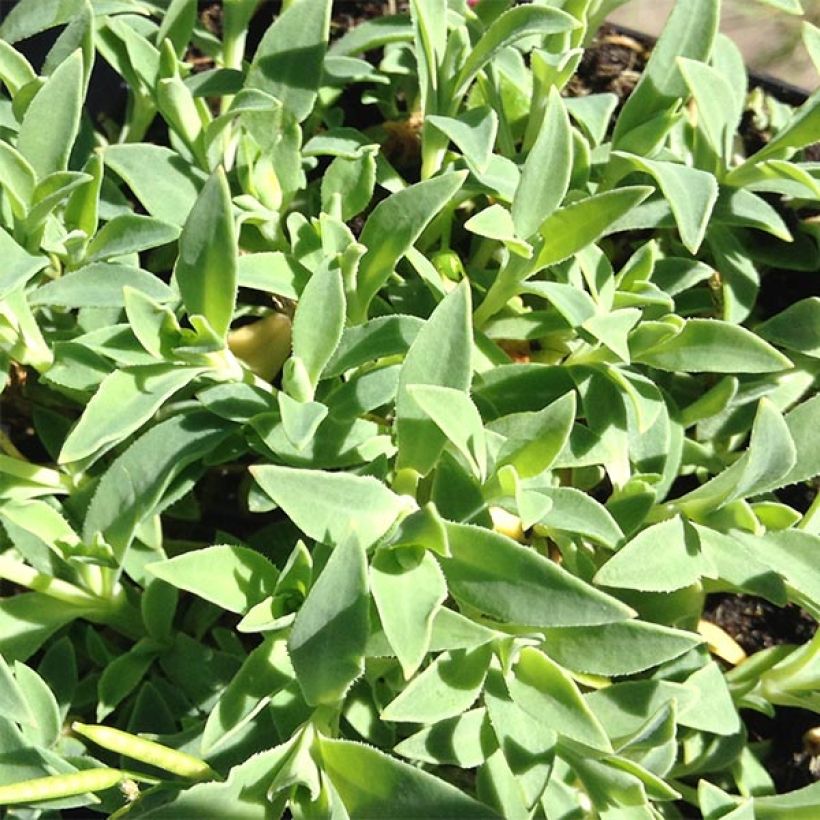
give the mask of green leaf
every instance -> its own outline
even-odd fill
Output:
[[[223,337],[227,334],[232,319],[236,295],[236,266],[237,246],[230,193],[224,171],[220,169],[205,184],[188,216],[179,239],[179,256],[175,269],[175,277],[179,285],[181,295],[189,315],[203,315],[217,334]]]
[[[60,64],[38,92],[27,109],[21,125],[17,145],[19,152],[31,165],[40,180],[53,172],[66,170],[70,154],[79,130],[83,93],[83,70],[82,53],[78,50]]]
[[[104,379],[97,393],[92,397],[79,421],[68,436],[59,454],[59,463],[69,463],[92,456],[97,457],[133,433],[146,423],[167,400],[203,372],[203,368],[187,367],[164,363],[115,371]]]
[[[483,106],[469,109],[456,117],[446,117],[432,114],[425,118],[425,123],[432,125],[450,139],[459,149],[467,162],[481,172],[486,170],[492,154],[498,128],[498,115],[490,108]]]
[[[631,132],[656,116],[677,108],[681,100],[687,97],[687,88],[677,62],[678,56],[707,63],[716,38],[720,16],[720,0],[692,0],[686,3],[675,5],[637,86],[627,101],[618,119],[613,137],[613,145],[617,148]]]
[[[471,707],[481,692],[492,654],[489,644],[469,651],[465,650],[444,653],[438,657],[418,675],[414,677],[403,691],[385,707],[381,714],[382,719],[387,721],[431,724],[463,713]]]
[[[309,115],[313,108],[322,76],[322,67],[328,39],[331,5],[330,0],[294,0],[266,31],[256,51],[247,76],[246,87],[258,89],[276,98],[301,122]]]
[[[113,461],[100,480],[90,502],[83,526],[83,541],[90,542],[98,532],[112,548],[119,559],[123,556],[140,522],[152,512],[173,479],[190,464],[213,452],[220,442],[230,434],[231,430],[221,418],[204,411],[190,411],[173,416],[159,423],[142,436]]]
[[[174,242],[181,233],[177,226],[154,218],[132,214],[121,214],[113,218],[94,236],[87,250],[86,259],[90,262],[142,251]]]
[[[508,681],[509,692],[514,702],[534,719],[561,735],[601,751],[611,751],[610,741],[604,729],[585,702],[576,685],[565,671],[541,652],[531,647],[524,647],[514,668],[514,675]]]
[[[541,487],[536,491],[550,500],[552,505],[539,522],[549,529],[586,537],[613,549],[622,539],[624,535],[617,523],[607,509],[593,498],[580,490],[572,487]]]
[[[425,323],[416,316],[393,315],[375,318],[363,324],[349,327],[344,330],[338,346],[323,374],[325,378],[332,378],[369,361],[392,355],[406,353]]]
[[[6,21],[0,28],[0,78],[5,85],[13,99],[20,89],[35,81],[37,76],[27,59],[10,44],[14,41],[7,35],[8,27]],[[12,18],[10,13],[6,20]]]
[[[728,150],[730,146],[728,140],[732,137],[737,124],[733,119],[735,106],[734,101],[734,92],[727,79],[715,68],[698,61],[680,57],[677,64],[698,108],[698,128],[705,136],[709,146],[716,156],[725,162],[729,159]]]
[[[262,251],[251,254],[240,255],[237,261],[237,282],[239,286],[276,294],[294,300],[298,299],[310,275],[296,260],[281,252]]]
[[[553,87],[550,92],[542,126],[523,166],[521,177],[512,202],[512,216],[517,235],[527,240],[536,233],[550,215],[557,209],[568,190],[573,161],[572,133],[568,115],[558,90]]]
[[[48,685],[38,673],[16,660],[14,667],[16,681],[25,697],[28,711],[34,718],[35,725],[31,728],[23,724],[23,734],[36,745],[47,748],[53,746],[59,739],[62,729],[62,720],[59,707],[54,695]],[[24,724],[19,714],[15,718],[16,722]]]
[[[14,722],[31,725],[36,725],[36,718],[31,713],[26,699],[25,694],[2,655],[0,655],[0,715]]]
[[[373,558],[370,569],[370,586],[384,632],[401,665],[406,680],[410,680],[421,664],[429,650],[434,618],[447,596],[447,589],[442,572],[431,554],[424,549],[380,549]]]
[[[805,597],[805,601],[814,602],[820,600],[820,574],[816,560],[816,553],[820,540],[818,536],[801,530],[787,529],[787,530],[767,532],[763,538],[746,533],[734,532],[733,536],[751,553],[752,557],[783,577],[788,585]]]
[[[670,205],[684,245],[693,255],[697,252],[703,240],[708,222],[718,196],[718,185],[714,176],[707,172],[676,163],[651,160],[616,151],[613,156],[625,161],[633,167],[650,175],[656,182]]]
[[[162,146],[147,144],[115,144],[106,147],[103,155],[106,164],[126,183],[149,214],[167,223],[181,227],[185,222],[205,181],[204,174],[184,161],[176,152]]]
[[[580,251],[603,235],[622,217],[648,197],[654,190],[649,186],[632,186],[594,195],[561,208],[553,213],[541,226],[540,233],[544,240],[535,265],[535,270],[558,263]]]
[[[169,560],[149,564],[147,568],[150,573],[177,588],[186,590],[231,612],[243,614],[274,590],[279,573],[268,559],[251,549],[232,545],[218,545],[182,554]]]
[[[427,474],[436,462],[445,442],[445,436],[414,400],[408,389],[411,385],[433,385],[466,391],[470,383],[472,346],[470,315],[470,291],[466,280],[439,304],[416,337],[407,353],[400,375],[396,404],[396,427],[399,451],[397,461],[398,469],[411,468],[422,474]],[[444,349],[449,353],[445,356],[439,355]]]
[[[322,178],[321,189],[322,211],[330,213],[334,207],[334,199],[338,196],[340,200],[341,217],[344,221],[348,221],[365,209],[372,199],[376,178],[376,158],[377,149],[371,146],[363,148],[355,158],[337,157],[333,160]]]
[[[517,235],[511,214],[504,206],[496,203],[473,216],[465,224],[464,228],[475,234],[502,242],[512,252],[527,259],[532,256],[532,247],[526,242],[520,239]]]
[[[702,642],[699,635],[651,623],[633,620],[599,626],[551,629],[545,630],[544,651],[556,662],[567,668],[580,673],[610,676],[632,675],[676,658]]]
[[[368,217],[359,240],[368,250],[362,259],[359,267],[355,301],[349,308],[353,319],[359,323],[366,318],[367,309],[372,299],[388,279],[400,258],[411,248],[427,225],[452,198],[465,181],[466,172],[444,174],[408,187],[393,194],[378,204]]]
[[[474,768],[480,765],[492,751],[496,744],[487,719],[487,711],[481,707],[423,729],[400,742],[394,749],[395,753],[412,760],[441,765],[454,765],[463,768]]]
[[[679,333],[646,350],[633,355],[633,359],[663,370],[674,371],[724,373],[765,373],[781,371],[790,368],[792,364],[788,359],[764,341],[743,327],[718,320],[702,319],[687,319]]]
[[[182,58],[189,43],[197,17],[197,7],[196,0],[171,0],[162,20],[160,27],[156,35],[156,42],[161,45],[166,38],[171,42],[178,57]]]
[[[592,587],[548,559],[500,534],[476,526],[448,523],[447,528],[452,558],[439,558],[452,597],[503,622],[532,626],[576,626],[609,623],[629,618],[633,612],[628,607]]]
[[[129,287],[158,302],[167,302],[176,299],[175,292],[158,277],[139,268],[113,263],[92,263],[69,273],[38,288],[31,295],[29,304],[55,307],[76,308],[122,308],[125,303],[123,288]]]
[[[288,643],[288,649],[300,687],[308,703],[314,706],[323,703],[334,704],[342,698],[350,685],[363,671],[365,650],[369,629],[369,600],[365,549],[354,536],[336,546],[318,579],[314,584],[298,613]]]
[[[538,6],[521,6],[505,12],[497,18],[493,22],[471,50],[458,75],[453,84],[454,95],[458,97],[466,91],[468,86],[476,76],[498,53],[518,40],[533,35],[553,34],[571,31],[581,26],[577,20],[564,12],[557,9]]]
[[[576,408],[575,392],[570,392],[538,411],[509,414],[489,423],[487,429],[504,437],[505,441],[496,456],[496,468],[509,464],[514,466],[519,476],[524,479],[538,475],[551,466],[566,444],[575,418]]]
[[[390,817],[399,820],[413,820],[422,817],[432,820],[489,820],[499,817],[490,808],[476,801],[454,786],[415,767],[399,761],[369,746],[345,740],[336,740],[320,737],[320,750],[323,770],[336,788],[351,818]]]
[[[596,305],[590,296],[582,289],[567,284],[539,281],[528,281],[523,289],[525,293],[529,293],[542,298],[549,302],[568,324],[572,328],[582,325],[596,314]]]
[[[286,652],[285,641],[275,636],[269,636],[251,652],[224,691],[215,707],[206,720],[201,743],[201,753],[209,757],[214,750],[256,717],[276,693],[292,681],[293,671]]]
[[[2,272],[0,270],[0,299],[4,298],[10,293],[28,282],[32,277],[49,264],[48,258],[44,255],[32,255],[26,251],[0,226],[0,256],[3,260]]]
[[[466,393],[452,388],[433,385],[412,384],[407,386],[408,393],[470,464],[476,478],[483,483],[486,476],[487,456],[483,424],[478,411]]]
[[[756,1],[773,7],[790,14],[801,15],[805,13],[800,0],[758,0]]]
[[[158,654],[158,648],[150,641],[139,641],[128,651],[117,657],[108,664],[100,677],[98,685],[98,698],[96,710],[96,718],[99,723],[110,715],[125,698],[135,690],[147,673]]]
[[[300,358],[306,370],[314,389],[325,367],[333,355],[341,338],[345,322],[345,298],[341,270],[322,265],[310,278],[302,293],[294,316],[292,333],[293,355]]]
[[[760,401],[753,425],[749,446],[746,452],[726,469],[696,489],[676,500],[683,510],[716,509],[733,501],[783,485],[796,463],[796,449],[787,424],[778,410],[770,401],[764,398]]]
[[[796,302],[775,316],[755,328],[755,332],[764,339],[781,347],[815,358],[820,358],[820,298],[812,297]]]
[[[338,473],[266,465],[250,467],[250,472],[263,491],[271,498],[306,535],[320,542],[338,546],[353,536],[366,548],[385,534],[405,508],[405,501],[374,478]]]
[[[0,142],[0,184],[8,197],[15,216],[22,219],[28,209],[37,181],[35,171],[23,156],[14,148],[6,142]]]
[[[788,474],[780,479],[780,486],[785,486],[810,479],[820,473],[820,438],[815,434],[820,425],[820,396],[816,396],[797,406],[786,415],[785,419],[789,434],[793,442],[796,455],[796,462]]]
[[[668,592],[688,586],[696,582],[704,575],[714,577],[715,570],[708,558],[702,554],[697,531],[679,516],[648,527],[622,547],[596,574],[594,583],[607,586],[659,592]]]

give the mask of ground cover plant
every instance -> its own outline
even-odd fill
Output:
[[[813,818],[820,812],[820,786],[779,789],[767,767],[772,744],[752,730],[756,718],[820,712],[820,562],[820,507],[811,484],[820,470],[818,240],[820,96],[794,107],[752,90],[736,47],[718,32],[720,0],[680,1],[627,95],[593,90],[579,80],[611,1],[553,0],[518,6],[504,0],[412,0],[404,12],[355,21],[361,6],[291,0],[256,37],[254,27],[271,9],[254,0],[229,0],[201,17],[195,0],[21,0],[0,26],[0,353],[3,405],[0,467],[0,802],[6,817],[307,818]],[[716,594],[750,596],[774,610],[803,611],[808,637],[747,653],[706,616]],[[49,53],[33,68],[20,43],[51,31]],[[804,43],[818,61],[819,30],[805,23]],[[122,79],[98,104],[105,71]],[[798,0],[771,2],[798,15]]]

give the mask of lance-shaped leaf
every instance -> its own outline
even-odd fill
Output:
[[[149,144],[118,144],[108,146],[103,154],[106,166],[112,169],[128,186],[150,215],[174,225],[182,226],[189,214],[205,181],[205,174],[186,163],[177,153],[166,147]]]
[[[620,219],[649,196],[654,190],[649,186],[630,186],[595,195],[558,209],[541,225],[540,232],[544,240],[535,266],[535,270],[555,264],[578,252],[601,237]]]
[[[304,365],[312,386],[315,387],[323,370],[333,355],[341,338],[345,321],[345,298],[341,271],[335,267],[321,265],[308,281],[302,293],[294,316],[292,333],[293,355],[299,358]]]
[[[187,466],[214,451],[218,444],[230,434],[231,428],[215,415],[205,412],[189,412],[176,415],[154,426],[115,460],[101,478],[93,495],[84,521],[83,540],[89,543],[97,533],[101,533],[118,558],[122,558],[141,520],[153,511],[171,481]]]
[[[25,251],[4,229],[0,227],[0,256],[3,260],[2,270],[0,270],[0,299],[26,283],[36,274],[48,265],[48,258],[44,255],[34,255]]]
[[[401,665],[406,680],[410,679],[421,664],[429,650],[434,618],[447,596],[447,588],[442,572],[431,553],[418,548],[379,549],[374,557],[370,569],[370,583],[373,596],[385,634]]]
[[[59,456],[60,463],[70,463],[93,455],[98,456],[112,447],[145,424],[168,399],[203,372],[203,368],[191,367],[163,363],[115,371],[106,377],[90,401],[79,421],[64,443]]]
[[[776,407],[768,399],[761,399],[754,421],[749,445],[746,452],[726,469],[699,487],[677,500],[682,509],[716,509],[732,501],[785,485],[797,462],[797,452],[788,425]]]
[[[223,692],[216,706],[208,717],[202,737],[201,752],[208,756],[214,748],[220,745],[254,718],[270,701],[273,695],[293,681],[293,669],[287,654],[284,640],[275,636],[270,636],[248,655],[242,666]]]
[[[158,302],[168,302],[175,298],[175,292],[158,277],[139,268],[113,263],[92,263],[47,283],[33,292],[29,304],[55,307],[82,308],[125,307],[123,288],[129,287]]]
[[[472,339],[470,320],[470,290],[466,280],[442,301],[419,332],[407,353],[400,375],[396,404],[396,426],[399,451],[396,465],[400,468],[412,468],[422,474],[427,474],[435,464],[446,440],[444,434],[412,397],[408,389],[410,385],[433,385],[466,391],[470,383],[471,371]],[[441,355],[442,351],[447,351],[447,355]]]
[[[288,649],[301,690],[309,704],[336,703],[344,696],[349,686],[363,672],[365,650],[369,629],[369,603],[366,554],[363,547],[354,536],[337,546],[309,593],[298,613],[288,642]]]
[[[406,500],[392,492],[380,482],[370,477],[269,465],[250,467],[251,474],[262,489],[291,519],[306,535],[318,541],[332,545],[343,543],[353,536],[365,547],[370,546],[388,531],[402,511],[406,509]]]
[[[433,385],[423,385],[416,384],[406,386],[409,394],[469,463],[477,479],[483,482],[486,476],[487,461],[485,436],[482,421],[477,409],[466,393],[452,388]]]
[[[427,225],[452,198],[464,182],[466,171],[444,174],[408,187],[393,194],[378,204],[369,216],[360,236],[360,242],[369,249],[359,264],[355,307],[350,316],[359,322],[365,319],[368,306],[375,295],[391,275],[399,259],[411,248]]]
[[[94,237],[89,246],[86,258],[89,262],[142,251],[164,245],[173,242],[179,237],[180,231],[177,226],[154,218],[135,214],[121,214],[110,220]]]
[[[506,439],[496,457],[496,467],[512,464],[521,478],[527,478],[537,475],[550,467],[564,447],[569,437],[576,411],[575,393],[571,392],[548,405],[541,411],[510,414],[490,423],[488,429]]]
[[[677,62],[678,56],[707,63],[717,34],[720,15],[720,0],[691,0],[691,2],[675,4],[668,21],[636,88],[628,100],[618,119],[613,138],[614,146],[618,147],[629,133],[655,117],[677,107],[687,95],[687,88]]]
[[[613,598],[599,591],[533,550],[491,530],[464,524],[447,524],[451,558],[439,558],[452,597],[501,621],[528,626],[575,626],[609,623],[627,619],[633,614],[631,609]]]
[[[485,805],[476,801],[454,786],[418,768],[399,761],[374,748],[356,742],[320,737],[320,747],[323,769],[340,795],[351,818],[388,817],[406,820],[422,817],[435,820],[497,820],[498,815]]]
[[[489,164],[495,142],[498,126],[498,115],[489,107],[477,107],[470,109],[456,117],[448,117],[432,115],[425,118],[425,122],[434,126],[451,140],[458,148],[466,160],[482,173]]]
[[[609,676],[631,675],[676,658],[703,641],[700,635],[647,622],[633,620],[592,627],[556,628],[545,630],[544,651],[559,664],[576,672]]]
[[[616,152],[613,156],[635,168],[648,174],[653,178],[669,203],[684,244],[693,254],[697,252],[703,240],[708,222],[718,196],[718,183],[714,176],[708,172],[677,163],[645,159],[631,154]]]
[[[633,359],[660,369],[672,371],[726,373],[766,373],[789,369],[792,365],[791,361],[766,342],[743,327],[719,320],[701,319],[688,319],[679,333],[665,339],[647,350],[633,355]]]
[[[554,86],[551,90],[542,125],[535,142],[526,159],[512,205],[512,216],[517,236],[527,240],[535,234],[547,218],[560,204],[568,190],[573,163],[572,133],[568,115],[558,90]]]
[[[543,35],[570,31],[580,26],[579,22],[568,14],[558,9],[527,5],[518,7],[505,12],[492,23],[470,52],[454,83],[454,92],[457,97],[464,92],[475,77],[493,57],[505,48],[520,39],[532,35]]]
[[[268,559],[250,548],[233,545],[218,545],[182,554],[169,560],[149,564],[147,569],[150,573],[177,588],[186,590],[231,612],[244,613],[260,600],[273,592],[279,573]]]
[[[485,709],[477,708],[455,717],[425,728],[404,740],[393,749],[395,753],[412,760],[421,761],[439,765],[444,764],[454,765],[463,768],[473,768],[479,766],[497,746]]]
[[[640,533],[616,553],[595,575],[595,583],[607,586],[659,592],[668,592],[691,585],[703,576],[714,577],[717,572],[708,557],[702,553],[697,531],[679,516],[651,526]]]
[[[258,89],[276,97],[301,123],[312,111],[322,76],[322,66],[327,45],[332,0],[295,0],[276,20],[268,29],[258,47],[248,73],[246,87]]]
[[[514,674],[508,681],[509,692],[514,702],[531,716],[559,734],[603,751],[611,751],[610,741],[604,729],[585,702],[580,692],[568,673],[541,652],[531,647],[524,647],[514,670]]]
[[[224,171],[220,168],[206,183],[198,197],[186,221],[179,239],[179,255],[175,269],[175,275],[183,301],[189,314],[204,316],[217,334],[224,337],[232,320],[237,288],[236,279],[236,265],[237,247],[230,191]]]
[[[19,152],[31,165],[41,179],[54,172],[66,170],[70,154],[79,130],[83,91],[83,68],[82,53],[78,50],[60,64],[38,92],[27,109],[21,125],[17,145]]]
[[[480,694],[491,658],[491,647],[487,644],[471,650],[459,650],[442,654],[420,674],[414,678],[407,686],[382,712],[382,720],[390,721],[431,724],[461,714],[471,707]]]

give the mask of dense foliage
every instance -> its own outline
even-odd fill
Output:
[[[0,445],[0,800],[10,818],[110,815],[121,817],[539,818],[818,817],[820,792],[814,785],[778,796],[739,711],[777,715],[781,706],[820,711],[820,640],[769,647],[747,658],[722,630],[701,622],[707,594],[741,592],[820,616],[820,514],[806,483],[819,472],[820,299],[809,295],[820,264],[820,166],[805,149],[820,138],[820,94],[795,109],[748,89],[742,57],[718,30],[720,0],[679,1],[631,97],[565,92],[612,1],[550,0],[514,7],[509,0],[410,0],[410,13],[371,19],[340,32],[330,0],[288,1],[255,48],[245,48],[258,0],[225,0],[220,30],[204,28],[195,0],[21,0],[0,27],[0,353],[4,428]],[[91,117],[83,101],[106,65],[123,79],[126,114]],[[50,28],[57,34],[39,75],[14,44]],[[810,283],[772,310],[760,297],[761,281]],[[780,490],[798,485],[810,501],[795,510]],[[817,59],[820,34],[806,23],[805,42]],[[760,144],[738,135],[752,121]]]

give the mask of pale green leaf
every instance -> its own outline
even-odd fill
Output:
[[[163,363],[115,371],[104,379],[99,389],[90,400],[78,423],[73,429],[64,443],[59,456],[60,463],[68,463],[92,456],[99,456],[144,425],[166,401],[203,372],[202,368],[181,366]]]
[[[514,668],[514,675],[508,681],[509,692],[514,702],[533,718],[559,734],[602,751],[611,751],[611,745],[604,729],[585,702],[580,692],[568,673],[541,652],[531,647],[525,647],[521,652],[518,662]]]
[[[567,626],[609,623],[630,618],[631,609],[594,588],[530,548],[518,544],[507,537],[479,527],[455,523],[446,525],[452,557],[440,559],[451,595],[482,612],[504,622],[532,626]]]
[[[435,385],[465,391],[470,384],[472,347],[470,319],[470,289],[465,281],[439,304],[416,337],[407,353],[400,375],[396,404],[396,426],[399,451],[397,461],[398,468],[411,468],[422,474],[427,474],[435,464],[444,445],[445,436],[413,399],[408,389],[410,385]],[[447,351],[447,355],[440,355],[442,351]]]
[[[478,802],[454,786],[418,768],[399,761],[372,747],[341,739],[337,740],[321,737],[320,752],[324,771],[337,790],[351,818],[390,817],[396,820],[416,820],[421,817],[431,820],[490,820],[499,816],[489,808]]]
[[[231,545],[218,545],[185,553],[168,560],[148,564],[148,572],[177,588],[186,590],[231,612],[244,613],[263,598],[273,592],[278,576],[277,570],[264,556],[248,548]]]
[[[406,507],[405,501],[374,478],[352,475],[269,465],[250,467],[252,475],[262,489],[306,535],[318,541],[332,545],[338,545],[353,537],[367,548],[385,534]]]
[[[217,334],[224,337],[232,321],[236,294],[236,266],[237,246],[230,193],[225,173],[220,169],[208,181],[202,189],[186,220],[179,238],[179,254],[174,274],[189,315],[203,315]]]
[[[353,537],[336,546],[321,574],[313,586],[298,613],[288,643],[288,649],[299,684],[308,704],[335,703],[344,696],[349,686],[363,671],[365,650],[369,629],[369,601],[366,558],[363,546]]]
[[[485,645],[472,650],[460,650],[444,653],[412,680],[402,692],[386,706],[381,715],[382,719],[387,721],[431,724],[463,713],[471,707],[480,694],[491,658],[490,645]]]
[[[429,650],[434,618],[447,596],[447,588],[441,571],[432,555],[424,549],[380,549],[371,561],[370,582],[373,596],[385,634],[402,667],[406,681],[413,676]]]

